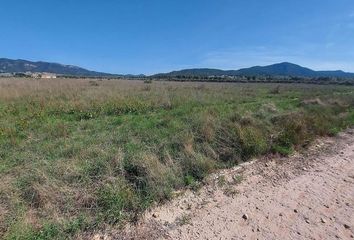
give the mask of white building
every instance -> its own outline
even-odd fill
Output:
[[[54,79],[58,77],[54,74],[50,73],[43,73],[41,76],[41,78],[48,79]]]

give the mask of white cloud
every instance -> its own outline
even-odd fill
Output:
[[[211,52],[205,55],[199,65],[201,67],[205,67],[225,69],[236,69],[254,66],[257,65],[268,65],[281,62],[290,62],[314,69],[315,70],[341,70],[354,72],[354,65],[351,60],[353,56],[335,57],[323,52],[336,45],[332,42],[329,42],[322,46],[312,46],[314,45],[301,46],[301,48],[275,48],[257,47],[246,49],[233,49]]]
[[[354,68],[353,65],[348,62],[342,61],[328,61],[326,60],[322,61],[317,59],[313,60],[309,59],[308,60],[304,59],[303,60],[301,64],[314,70],[341,70],[350,72],[354,72]]]
[[[250,49],[233,49],[218,51],[211,52],[205,55],[202,61],[201,60],[201,65],[209,67],[221,68],[226,69],[234,69],[252,66],[253,65],[266,65],[278,62],[287,61],[287,57],[279,50],[274,50],[270,51],[265,47],[260,46]]]

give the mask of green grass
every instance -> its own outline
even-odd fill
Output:
[[[155,202],[163,202],[171,198],[175,190],[188,187],[196,190],[203,178],[217,169],[230,167],[254,157],[272,152],[287,155],[306,146],[317,136],[333,135],[354,124],[354,87],[334,86],[259,84],[197,83],[174,83],[160,82],[146,83],[135,81],[98,81],[74,79],[41,80],[25,79],[0,79],[0,200],[0,239],[65,239],[72,238],[110,226],[122,226],[125,222],[138,220],[140,214]]]

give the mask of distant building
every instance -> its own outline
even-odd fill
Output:
[[[41,78],[41,74],[39,73],[29,73],[32,78]]]
[[[58,77],[54,74],[52,73],[32,73],[30,74],[32,78],[36,78],[49,79],[54,79]]]
[[[42,73],[41,76],[41,78],[46,79],[54,79],[58,77],[54,74],[50,73]]]
[[[1,73],[0,71],[0,77],[11,77],[14,75],[11,73]]]

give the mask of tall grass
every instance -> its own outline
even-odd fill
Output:
[[[352,87],[333,86],[211,83],[184,83],[162,82],[145,83],[140,81],[67,79],[46,80],[28,79],[0,79],[0,237],[6,239],[61,239],[74,238],[84,232],[97,230],[109,226],[120,226],[127,221],[133,221],[154,202],[162,202],[171,198],[175,190],[187,187],[193,187],[208,174],[220,168],[230,167],[253,157],[271,152],[286,155],[307,146],[316,136],[333,135],[354,123],[354,96]]]

